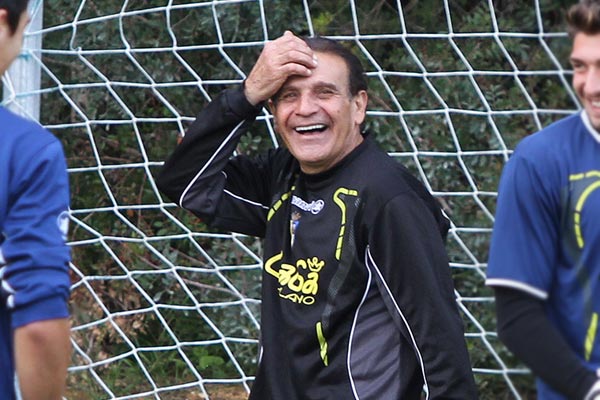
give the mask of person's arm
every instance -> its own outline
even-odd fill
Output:
[[[260,109],[251,105],[245,98],[241,86],[224,91],[201,111],[180,142],[165,162],[156,181],[159,190],[178,205],[191,211],[207,223],[211,222],[225,188],[227,177],[223,172],[229,162],[241,137],[254,121]],[[232,172],[244,173],[249,169],[241,166]],[[249,199],[258,203],[259,199]]]
[[[587,395],[598,379],[595,373],[584,366],[580,360],[547,318],[544,308],[544,302],[525,292],[514,289],[502,287],[494,287],[496,306],[498,333],[500,340],[539,377],[556,390],[571,399],[587,399]]]
[[[1,295],[10,314],[13,343],[13,355],[20,389],[25,399],[59,399],[64,390],[66,373],[70,357],[68,311],[67,303],[70,292],[69,266],[70,250],[66,243],[68,224],[69,190],[67,170],[63,152],[59,142],[40,127],[32,127],[28,132],[20,132],[21,138],[14,148],[16,154],[8,197],[11,205],[3,225],[2,260],[5,266],[0,265]]]
[[[548,299],[551,286],[562,284],[556,281],[556,267],[559,255],[561,207],[562,185],[558,171],[560,155],[537,135],[532,135],[522,141],[504,168],[498,191],[497,206],[489,256],[486,284],[495,289],[498,330],[500,338],[512,352],[526,364],[548,385],[572,399],[585,399],[596,379],[594,371],[587,370],[576,352],[548,317]]]
[[[14,331],[14,345],[15,365],[22,397],[23,400],[56,400],[61,399],[65,389],[66,375],[70,360],[71,347],[69,338],[70,330],[70,324],[67,318],[33,322],[18,328]]]
[[[413,346],[430,399],[477,399],[477,394],[465,341],[463,322],[457,308],[447,255],[438,225],[431,211],[414,192],[407,192],[396,197],[386,204],[372,221],[374,227],[369,236],[369,256],[372,261],[376,279],[387,307],[399,330]]]
[[[314,62],[312,52],[304,41],[287,31],[282,37],[267,43],[243,86],[226,90],[202,110],[188,130],[180,143],[166,161],[157,179],[157,186],[163,193],[178,205],[191,211],[210,225],[262,237],[266,210],[270,198],[266,198],[265,177],[269,176],[269,163],[264,160],[251,160],[246,157],[231,158],[240,138],[254,121],[263,103],[276,93],[290,75],[309,75],[309,69],[305,64]]]

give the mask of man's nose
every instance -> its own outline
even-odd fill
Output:
[[[315,112],[317,108],[317,100],[310,94],[306,93],[300,95],[297,106],[296,113],[302,115],[309,115]]]

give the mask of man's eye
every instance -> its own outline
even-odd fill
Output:
[[[334,95],[334,91],[330,89],[321,89],[323,90],[319,90],[317,93],[319,97],[329,97],[333,95]]]
[[[288,101],[293,100],[296,96],[297,95],[293,92],[285,92],[287,93],[282,93],[280,97],[278,98],[282,101]]]

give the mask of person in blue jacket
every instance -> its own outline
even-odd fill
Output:
[[[537,398],[541,400],[600,400],[600,332],[597,327],[600,311],[600,194],[600,84],[600,0],[581,0],[568,10],[567,19],[572,45],[570,60],[573,70],[572,86],[581,103],[582,111],[558,121],[522,140],[506,165],[501,180],[488,266],[487,284],[494,289],[496,299],[498,334],[507,347],[531,369],[537,378]]]
[[[0,106],[0,400],[14,400],[18,390],[23,400],[53,400],[62,398],[71,351],[69,335],[70,329],[67,301],[70,293],[70,282],[68,270],[70,251],[66,244],[68,225],[69,191],[66,163],[61,145],[55,137],[35,122],[24,119]],[[24,31],[29,19],[26,0],[0,0],[0,74],[4,73],[20,52]]]

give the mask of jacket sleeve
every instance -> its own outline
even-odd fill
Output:
[[[502,342],[540,378],[550,386],[570,399],[584,399],[598,379],[595,372],[584,365],[571,348],[564,338],[549,320],[545,310],[544,301],[521,290],[506,287],[498,286],[494,288],[496,303],[497,325],[498,335]]]
[[[429,208],[415,192],[410,191],[396,196],[380,209],[369,234],[368,256],[374,265],[377,282],[387,307],[399,330],[413,347],[428,394],[428,399],[477,399],[477,394],[464,338],[464,328],[456,303],[449,265],[442,237],[434,216]]]
[[[252,105],[245,99],[242,86],[226,90],[204,108],[187,131],[183,139],[166,161],[158,176],[156,183],[160,191],[178,205],[192,212],[211,226],[256,236],[263,236],[268,197],[266,163],[261,159],[252,159],[241,156],[232,157],[240,138],[254,121],[261,108]]]
[[[67,169],[62,148],[58,140],[54,139],[39,149],[26,140],[16,148],[16,154],[30,161],[15,166],[13,173],[13,190],[9,194],[9,210],[4,223],[2,235],[5,239],[0,248],[0,297],[11,312],[11,324],[13,329],[38,321],[50,319],[66,318],[69,314],[67,304],[70,292],[69,264],[70,258],[70,250],[66,243],[68,224],[69,192]],[[35,147],[35,153],[30,148]]]

